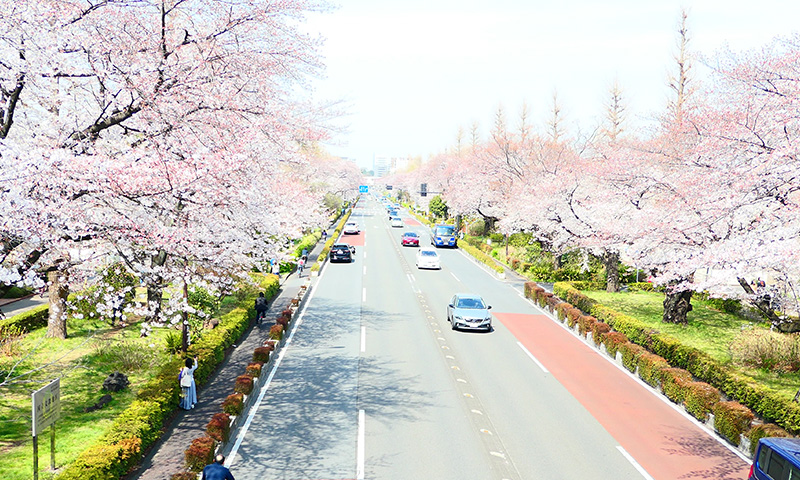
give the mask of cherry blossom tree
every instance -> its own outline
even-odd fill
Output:
[[[79,264],[90,270],[113,254],[119,256],[149,285],[152,316],[158,315],[162,286],[186,274],[186,266],[202,264],[220,268],[251,264],[273,254],[276,245],[322,217],[301,171],[308,161],[301,146],[321,138],[310,109],[296,94],[304,76],[317,72],[316,42],[297,30],[304,12],[324,6],[307,0],[292,0],[276,3],[205,0],[185,1],[68,3],[47,0],[42,2],[3,2],[4,17],[0,25],[0,158],[2,162],[2,224],[5,266],[2,283],[30,278],[30,266],[59,273],[51,275],[51,289],[65,291],[58,282],[81,278],[73,268]],[[51,323],[64,321],[63,309],[56,306],[51,313]]]

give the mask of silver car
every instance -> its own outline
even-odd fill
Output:
[[[450,323],[453,330],[462,329],[470,329],[492,331],[492,316],[489,311],[492,307],[485,302],[480,295],[459,293],[452,297],[447,308],[447,318]]]

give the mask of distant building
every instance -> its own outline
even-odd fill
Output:
[[[391,158],[386,156],[375,156],[373,160],[373,169],[375,177],[380,177],[387,176],[391,171]]]

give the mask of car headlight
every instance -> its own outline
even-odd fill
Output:
[[[459,320],[463,320],[461,316],[457,315],[454,315],[454,319]]]

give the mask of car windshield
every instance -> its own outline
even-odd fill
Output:
[[[423,256],[437,257],[437,253],[435,251],[423,250],[419,253]]]
[[[413,232],[406,232],[405,234],[404,232],[404,236],[409,237],[417,237],[417,234]]]
[[[435,230],[435,235],[453,235],[454,233],[455,227],[453,226],[437,226]]]
[[[460,298],[457,304],[457,308],[472,309],[484,309],[485,306],[482,300],[477,298]]]
[[[343,244],[337,244],[332,247],[333,249],[342,250],[349,250],[349,245]]]

